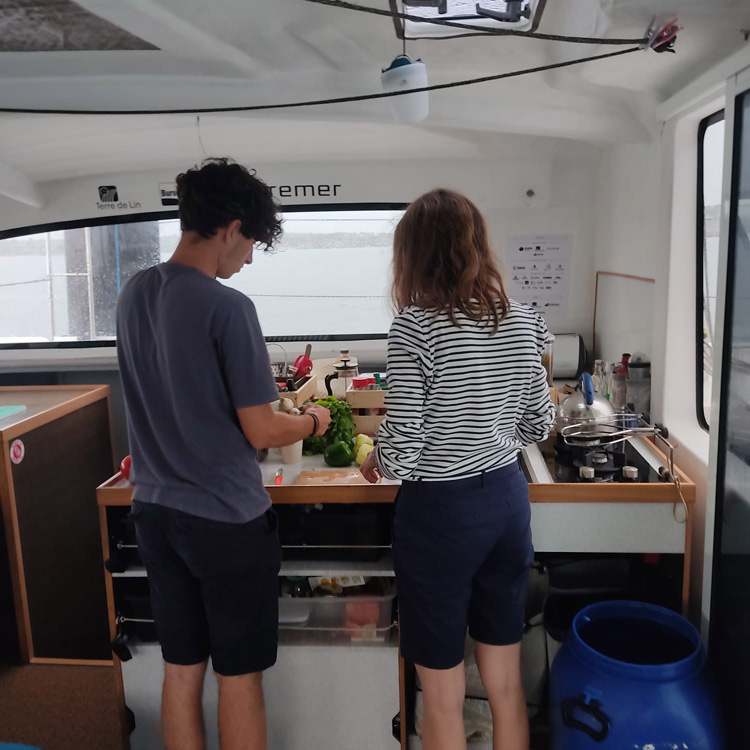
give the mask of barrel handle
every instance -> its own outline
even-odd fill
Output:
[[[598,700],[592,700],[587,704],[585,694],[579,697],[564,699],[561,704],[562,718],[566,727],[584,732],[596,742],[603,742],[608,735],[610,727],[610,719],[600,708]],[[601,724],[601,729],[597,730],[585,723],[574,718],[573,714],[577,709],[589,715]]]

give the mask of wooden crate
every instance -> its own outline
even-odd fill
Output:
[[[353,418],[355,430],[355,435],[360,433],[372,436],[376,435],[384,415],[369,416],[359,415],[353,415]]]
[[[318,378],[313,371],[306,382],[296,391],[286,392],[279,392],[279,398],[288,398],[293,402],[295,407],[300,408],[307,400],[316,398],[317,392]]]
[[[346,394],[346,399],[353,409],[380,409],[385,408],[384,400],[387,391],[381,390],[358,390],[350,388]]]

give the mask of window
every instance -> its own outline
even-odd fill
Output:
[[[391,9],[427,20],[426,22],[396,19],[398,38],[414,39],[419,38],[438,38],[464,36],[474,36],[483,31],[464,31],[458,28],[430,23],[427,19],[452,21],[486,29],[509,29],[519,31],[532,31],[537,28],[546,0],[484,0],[478,3],[474,0],[391,0]]]
[[[696,310],[697,336],[696,371],[697,416],[700,423],[705,429],[709,429],[711,402],[718,267],[722,185],[723,171],[724,115],[723,110],[703,120],[699,126],[698,141],[697,262],[697,306]]]
[[[392,318],[389,295],[393,232],[403,211],[372,210],[368,211],[328,211],[289,213],[284,216],[284,235],[277,251],[271,253],[255,252],[252,266],[227,280],[227,284],[247,294],[255,303],[264,333],[268,338],[289,336],[300,337],[322,335],[345,336],[387,334]]]
[[[254,299],[266,337],[285,337],[386,335],[392,315],[388,298],[393,230],[403,211],[389,207],[385,209],[331,211],[287,212],[284,218],[285,235],[274,253],[255,252],[253,265],[226,282]],[[17,345],[69,342],[112,342],[115,338],[115,308],[120,289],[134,273],[170,258],[180,238],[179,221],[175,218],[151,218],[123,223],[62,228],[0,240],[0,344]]]

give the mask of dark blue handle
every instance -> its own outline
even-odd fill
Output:
[[[565,726],[572,729],[580,731],[586,734],[596,742],[602,742],[607,738],[610,728],[610,719],[601,709],[600,705],[596,699],[587,704],[586,697],[582,695],[575,699],[571,698],[565,699],[561,702],[562,719]],[[580,712],[594,722],[600,723],[598,729],[591,725],[574,717],[575,712]]]
[[[587,405],[591,406],[594,402],[594,387],[592,377],[587,371],[581,374],[581,383],[586,402]]]

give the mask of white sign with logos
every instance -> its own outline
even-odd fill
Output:
[[[569,299],[572,242],[571,235],[538,235],[514,236],[510,238],[507,253],[506,291],[510,297],[535,309],[549,321],[559,319],[566,315]]]

